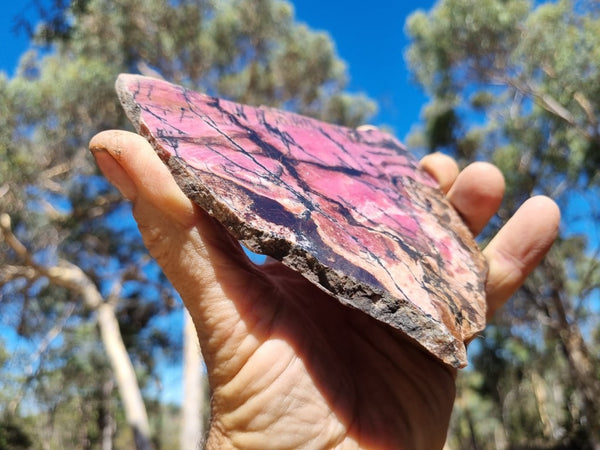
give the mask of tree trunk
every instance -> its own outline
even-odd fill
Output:
[[[114,388],[114,382],[112,378],[110,378],[103,383],[101,393],[102,397],[100,409],[98,416],[99,427],[101,438],[101,450],[112,450],[113,433],[114,427],[113,420],[111,412],[112,408],[110,407],[113,388]]]
[[[203,437],[204,430],[203,423],[205,403],[201,372],[202,366],[202,359],[195,327],[193,322],[187,310],[184,310],[183,369],[183,394],[181,412],[181,425],[180,450],[194,450],[198,449]]]
[[[595,376],[594,364],[580,329],[574,317],[569,299],[564,297],[566,282],[559,264],[554,263],[549,257],[542,263],[548,280],[552,280],[552,304],[554,312],[554,327],[569,363],[569,368],[575,381],[574,387],[582,398],[583,405],[582,412],[586,423],[585,428],[589,434],[590,443],[595,450],[600,450],[600,428],[596,425],[600,423],[600,414],[597,403],[600,396],[600,381]]]
[[[575,381],[574,386],[582,398],[583,402],[583,414],[587,423],[585,427],[587,431],[588,429],[590,442],[595,450],[600,450],[600,429],[597,424],[600,424],[600,415],[597,402],[600,397],[600,381],[595,377],[592,362],[585,342],[578,327],[574,326],[568,328],[563,328],[559,333],[562,345],[568,359],[571,372]]]
[[[555,438],[555,429],[552,418],[550,417],[547,397],[546,386],[543,379],[536,371],[532,371],[530,375],[534,396],[543,431],[544,438],[548,440]]]
[[[103,343],[114,372],[119,392],[124,406],[126,419],[133,432],[136,449],[141,450],[150,450],[152,447],[150,439],[150,429],[146,410],[133,366],[123,342],[113,305],[109,303],[103,303],[97,308],[98,322]]]

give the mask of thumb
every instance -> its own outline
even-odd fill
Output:
[[[133,204],[133,213],[146,246],[180,295],[194,320],[204,352],[211,353],[211,346],[205,344],[210,340],[216,346],[223,346],[223,341],[218,337],[222,328],[222,339],[231,338],[230,327],[239,320],[235,305],[227,299],[237,296],[231,290],[245,285],[244,280],[256,274],[240,246],[221,225],[193,204],[180,189],[166,166],[144,138],[132,133],[114,130],[100,133],[91,140],[90,148],[102,172]],[[210,355],[205,355],[208,364]]]

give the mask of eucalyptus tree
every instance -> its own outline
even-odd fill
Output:
[[[600,395],[600,356],[597,338],[600,327],[597,313],[600,282],[600,246],[598,240],[600,225],[600,123],[600,7],[592,0],[561,0],[554,2],[536,2],[525,0],[440,0],[431,11],[413,13],[405,26],[411,40],[406,56],[415,78],[431,97],[422,112],[424,125],[410,136],[410,144],[432,150],[447,151],[462,161],[482,159],[498,164],[507,179],[506,197],[497,222],[504,220],[523,200],[534,194],[548,194],[558,202],[564,215],[561,236],[553,251],[496,320],[498,327],[489,327],[474,363],[483,376],[470,379],[483,398],[497,403],[496,421],[505,427],[502,442],[513,445],[533,445],[537,442],[569,443],[576,446],[600,446],[600,417],[596,403]],[[483,431],[475,424],[468,433],[483,440]]]

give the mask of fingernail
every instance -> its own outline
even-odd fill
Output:
[[[101,171],[111,184],[116,187],[125,198],[131,201],[136,199],[137,193],[137,188],[127,173],[107,151],[102,149],[93,149],[92,152]]]
[[[378,131],[379,129],[378,127],[370,124],[363,124],[365,125],[361,125],[356,128],[357,131],[362,131],[366,132],[371,131]]]

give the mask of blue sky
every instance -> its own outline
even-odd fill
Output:
[[[414,0],[395,1],[389,0],[372,0],[368,2],[333,0],[328,1],[314,0],[296,0],[294,3],[297,19],[308,24],[312,28],[327,31],[336,43],[339,55],[348,63],[351,90],[364,92],[379,102],[380,111],[373,122],[391,126],[399,138],[403,140],[413,124],[418,121],[420,110],[426,99],[422,91],[411,81],[404,62],[403,53],[408,43],[404,30],[404,24],[408,15],[419,8],[428,10],[435,3],[431,0],[418,1]]]
[[[19,2],[14,1],[5,3],[2,8],[2,14],[0,14],[0,69],[6,72],[9,76],[13,74],[16,64],[21,53],[27,48],[28,40],[24,33],[17,33],[13,32],[15,16],[21,12],[25,7],[25,2]]]
[[[372,122],[376,124],[389,126],[400,139],[404,140],[412,125],[418,121],[420,110],[426,99],[422,91],[411,81],[404,62],[403,53],[408,43],[404,31],[404,24],[407,16],[417,9],[428,9],[434,4],[434,0],[406,0],[402,1],[386,0],[373,0],[366,2],[347,0],[293,0],[297,19],[314,29],[328,32],[334,40],[340,56],[347,62],[350,79],[349,90],[364,92],[379,103],[379,112]],[[28,46],[28,40],[23,32],[17,34],[13,33],[14,17],[25,9],[34,13],[33,1],[13,1],[4,3],[0,20],[0,69],[12,76],[19,57]],[[41,1],[48,4],[48,0]]]

